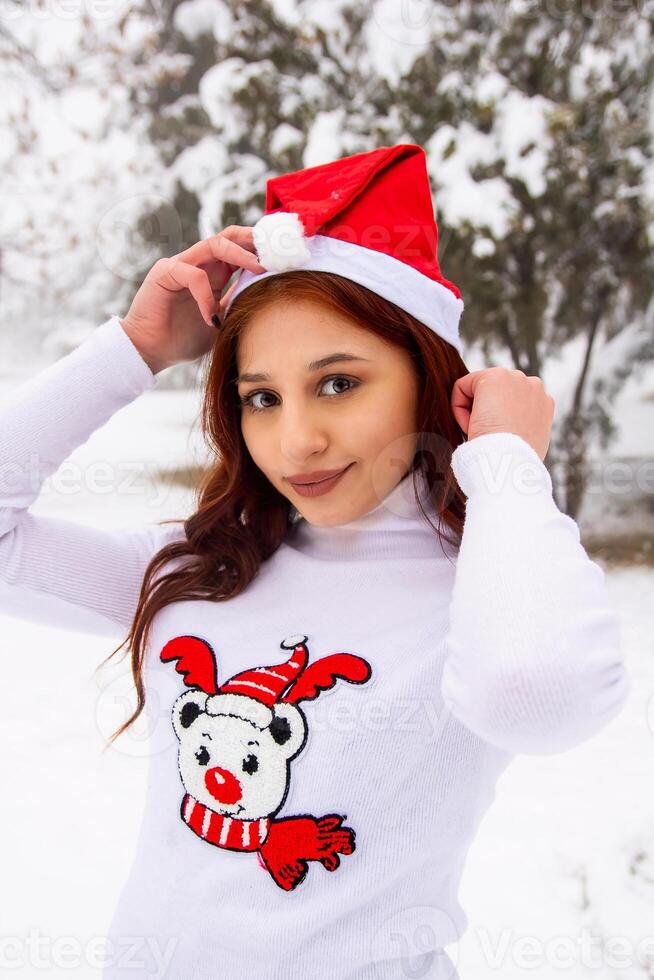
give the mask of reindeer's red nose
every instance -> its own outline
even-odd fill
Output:
[[[233,804],[239,801],[242,795],[241,785],[237,779],[231,772],[220,767],[214,767],[205,771],[205,784],[208,791],[216,800],[224,804]]]

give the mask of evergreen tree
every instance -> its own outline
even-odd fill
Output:
[[[5,195],[13,204],[3,212],[3,273],[10,277],[30,226],[52,246],[52,211],[56,211],[57,248],[38,278],[41,289],[69,321],[94,322],[99,314],[126,308],[156,257],[172,254],[232,223],[251,224],[262,212],[267,177],[399,141],[425,146],[440,232],[439,257],[444,274],[460,286],[466,305],[460,328],[465,342],[489,364],[507,363],[529,374],[556,378],[555,432],[547,459],[560,507],[577,516],[587,482],[590,453],[613,437],[612,405],[627,377],[654,357],[652,296],[654,180],[651,142],[654,0],[461,0],[375,0],[130,0],[107,22],[86,18],[67,59],[46,63],[11,23],[0,25],[5,60],[20,67],[36,88],[27,109],[11,118],[20,141],[5,151]],[[72,90],[93,91],[102,103],[93,133],[77,132],[77,147],[54,157],[30,152],[39,99],[66,102]],[[23,182],[25,214],[16,218],[11,176]],[[195,367],[171,371],[179,384],[193,380]],[[69,162],[86,159],[98,161],[77,171]]]
[[[461,327],[465,341],[479,344],[489,365],[502,358],[532,376],[563,357],[576,364],[569,388],[558,398],[555,434],[548,459],[561,505],[575,517],[583,499],[588,452],[598,440],[605,448],[612,434],[611,403],[632,367],[654,356],[646,312],[652,281],[652,200],[647,193],[647,174],[652,172],[649,103],[652,93],[654,3],[591,2],[480,2],[413,4],[423,20],[411,22],[411,4],[332,3],[327,19],[323,3],[283,0],[194,0],[177,5],[162,37],[170,55],[189,54],[193,64],[183,79],[150,92],[151,134],[175,180],[174,202],[189,229],[203,237],[230,223],[252,223],[261,212],[266,177],[394,142],[415,141],[426,147],[441,235],[439,257],[445,274],[459,284],[467,304]]]

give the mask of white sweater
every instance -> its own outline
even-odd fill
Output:
[[[135,861],[112,921],[106,979],[163,975],[169,980],[402,980],[420,962],[423,979],[457,976],[442,946],[458,941],[468,923],[457,897],[465,857],[500,775],[514,754],[565,751],[593,735],[619,712],[630,686],[620,654],[619,619],[607,604],[603,571],[580,546],[578,526],[555,506],[549,474],[533,449],[515,434],[500,433],[475,438],[455,449],[451,464],[469,502],[460,549],[443,549],[414,502],[409,475],[367,516],[335,528],[316,528],[301,519],[243,594],[225,603],[181,602],[162,609],[154,621],[143,674],[152,733],[146,806]],[[0,460],[8,476],[0,485],[0,610],[66,627],[124,634],[132,619],[145,566],[158,548],[183,533],[182,523],[113,532],[29,513],[43,480],[114,413],[158,382],[113,315],[76,349],[23,385],[0,416]]]

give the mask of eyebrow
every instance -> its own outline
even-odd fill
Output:
[[[363,361],[368,361],[371,359],[344,352],[338,352],[311,362],[307,366],[307,370],[313,372],[321,369],[333,363],[340,362]],[[268,381],[272,380],[270,375],[265,373],[246,373],[238,376],[235,380],[235,384],[243,382],[253,382]]]

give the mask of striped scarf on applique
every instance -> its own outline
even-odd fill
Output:
[[[197,800],[187,792],[182,800],[181,815],[186,824],[200,837],[218,846],[234,850],[255,851],[261,847],[267,836],[270,825],[270,819],[244,820],[219,814]]]

